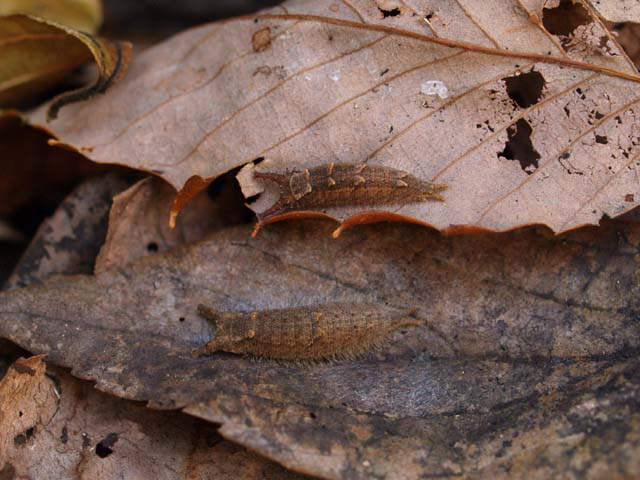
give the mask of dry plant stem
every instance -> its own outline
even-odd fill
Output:
[[[304,22],[317,22],[372,31],[377,31],[438,44],[445,46],[498,56],[527,59],[542,62],[570,66],[578,69],[598,72],[607,75],[640,83],[640,74],[626,72],[612,68],[571,59],[567,57],[558,57],[533,53],[500,49],[485,47],[471,43],[447,39],[382,25],[368,24],[346,20],[315,15],[293,14],[260,14],[252,18],[267,19],[292,20]]]
[[[215,336],[210,342],[192,352],[195,357],[211,354],[220,351],[288,361],[310,361],[335,358],[353,358],[381,345],[388,340],[393,332],[402,327],[424,325],[415,316],[415,309],[403,309],[371,304],[332,303],[317,305],[258,311],[236,312],[222,312],[201,304],[197,307],[200,314],[215,324]]]
[[[330,163],[300,172],[295,171],[282,174],[267,172],[254,172],[255,178],[276,183],[280,189],[280,197],[274,205],[259,215],[259,220],[262,221],[272,216],[294,210],[319,210],[330,207],[356,205],[374,205],[419,202],[430,200],[445,201],[439,193],[445,190],[447,186],[421,180],[405,172],[391,168],[365,164],[340,164]]]

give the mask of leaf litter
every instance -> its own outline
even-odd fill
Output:
[[[634,475],[639,471],[640,421],[638,414],[638,248],[640,241],[638,225],[607,222],[599,229],[586,229],[557,237],[538,227],[505,234],[448,238],[411,226],[365,227],[333,241],[319,234],[326,227],[309,221],[287,226],[273,226],[252,240],[246,227],[223,229],[204,240],[140,259],[147,241],[128,238],[123,224],[109,248],[135,246],[131,255],[120,255],[94,275],[57,276],[44,283],[0,294],[0,334],[95,383],[101,390],[157,408],[176,408],[221,425],[219,433],[292,469],[329,478],[391,478],[400,470],[408,479],[430,476],[482,478],[533,475],[548,477],[571,471],[577,476]],[[568,176],[585,177],[592,149],[621,142],[630,158],[634,152],[633,109],[620,110],[635,73],[611,42],[577,42],[540,29],[544,11],[526,18],[518,35],[504,31],[510,49],[534,32],[552,43],[562,61],[535,62],[475,91],[485,94],[487,118],[473,126],[502,138],[492,150],[526,175],[536,175],[563,138],[578,136],[582,152],[564,150],[556,159]],[[354,302],[396,306],[414,304],[425,326],[395,332],[386,347],[351,361],[312,364],[276,363],[221,353],[195,360],[190,351],[209,342],[216,332],[196,311],[200,302],[228,311],[264,310],[330,302]],[[366,34],[382,45],[388,28],[405,28],[413,7],[403,2],[374,8],[375,3],[287,3],[284,9],[259,17],[253,33],[269,24],[269,43],[262,34],[256,55],[273,55],[281,39],[293,40],[301,52],[308,47],[296,35],[296,27],[327,42],[347,43]],[[347,142],[322,143],[339,123],[359,128],[357,115],[328,126],[319,121],[309,129],[321,139],[300,148],[288,143],[287,155],[248,155],[258,168],[290,171],[341,160],[340,144],[362,153],[362,146]],[[522,20],[527,15],[475,11],[472,4],[420,14],[412,28],[423,36],[425,23],[439,32],[453,24],[460,40],[491,50],[500,45],[481,35],[493,21]],[[198,34],[205,46],[212,31],[202,26],[150,51],[145,62],[175,61],[184,51],[167,56],[170,43]],[[405,216],[404,206],[396,212],[321,211],[359,224],[368,219],[425,219]],[[448,110],[432,102],[448,100],[419,91],[424,81],[438,79],[450,89],[457,83],[432,75],[415,84],[421,107],[440,117]],[[188,197],[222,172],[247,162],[222,167],[213,160],[204,165],[216,173],[196,171]],[[341,95],[350,93],[345,74],[326,56],[327,76]],[[282,73],[292,74],[290,63],[255,69],[253,77],[282,81]],[[420,177],[414,167],[423,161],[384,161],[378,163]],[[286,111],[277,118],[280,133],[296,123],[298,112]],[[141,195],[123,195],[120,205],[141,213]],[[388,36],[425,54],[425,44],[395,33]],[[252,17],[213,26],[217,34],[230,24],[243,33]],[[151,92],[152,104],[170,86],[188,78],[178,73],[174,80]],[[398,122],[387,123],[388,111],[377,112],[389,136],[398,132]],[[517,86],[518,78],[536,79],[532,94],[526,95]],[[441,123],[452,122],[466,108],[456,101]],[[262,142],[257,130],[241,137],[249,150]],[[85,105],[68,107],[81,118],[97,106],[94,99]],[[145,145],[133,136],[126,141],[143,162]],[[398,146],[424,149],[424,132]],[[625,127],[614,136],[600,129],[609,119]],[[528,224],[535,207],[505,219]],[[236,115],[268,111],[257,100]],[[549,176],[556,186],[543,194],[553,201],[561,184],[553,171]],[[251,53],[221,70],[220,77],[249,60]],[[491,56],[489,67],[499,72],[509,62]],[[598,22],[575,34],[599,37]],[[378,78],[394,78],[401,70],[377,69]],[[566,131],[551,133],[549,124],[561,118]],[[106,431],[103,447],[110,450],[119,443]],[[112,92],[125,98],[131,86],[125,83]],[[165,178],[178,174],[170,168],[153,171]],[[428,148],[458,147],[435,139]],[[157,220],[152,218],[144,231],[152,237]],[[388,22],[381,28],[347,23]],[[399,89],[385,98],[396,108]],[[479,185],[493,185],[475,169]],[[237,44],[253,49],[250,35]],[[155,158],[174,158],[170,147]],[[231,123],[239,99],[231,97]],[[124,133],[109,144],[115,153]],[[81,143],[94,151],[104,155],[100,146]],[[292,29],[275,34],[282,21]],[[540,215],[557,220],[550,207]],[[185,173],[198,163],[186,158]],[[92,125],[99,137],[112,135]],[[286,94],[297,99],[295,87]],[[227,155],[222,141],[216,147]]]
[[[139,404],[112,397],[100,392],[61,369],[46,367],[41,357],[21,358],[13,363],[0,383],[0,429],[2,441],[0,448],[0,472],[7,478],[68,478],[104,480],[116,478],[154,478],[160,480],[176,480],[185,478],[254,479],[264,478],[299,479],[303,477],[286,471],[281,467],[222,439],[214,427],[180,413],[152,411]]]
[[[620,433],[619,449],[637,453],[638,414],[631,403],[637,389],[638,311],[637,260],[640,232],[635,224],[612,224],[555,238],[544,230],[531,229],[507,234],[446,238],[420,228],[408,226],[367,227],[334,240],[318,234],[312,221],[288,227],[277,226],[250,240],[248,227],[227,228],[202,241],[163,254],[148,256],[94,276],[56,276],[43,284],[0,294],[0,334],[35,353],[46,353],[51,362],[71,368],[74,375],[95,381],[98,389],[129,399],[147,401],[153,408],[183,408],[187,412],[222,425],[221,434],[298,471],[332,478],[386,476],[401,468],[408,478],[465,471],[474,476],[503,468],[538,468],[521,447],[519,437],[531,448],[557,456],[560,470],[578,454],[566,444],[558,454],[553,439],[569,430],[591,439],[580,454],[593,460],[586,472],[606,461],[620,472],[633,472],[637,465],[618,452],[605,454],[599,439],[617,429],[622,411],[630,426]],[[197,360],[190,352],[210,340],[214,332],[195,309],[200,302],[225,310],[267,309],[330,301],[417,306],[425,327],[396,332],[386,348],[353,361],[304,365],[272,363],[223,353]],[[591,413],[583,403],[604,414],[597,434],[589,434]]]
[[[41,356],[18,360],[0,383],[0,413],[0,430],[5,443],[0,446],[0,474],[11,478],[16,476],[100,479],[134,475],[140,478],[172,479],[191,478],[263,478],[298,479],[302,477],[221,438],[216,427],[177,413],[149,411],[142,405],[109,396],[94,389],[92,385],[74,378],[63,369],[48,366],[46,370]],[[111,198],[128,186],[122,172],[113,173],[87,180],[72,192],[51,218],[44,222],[5,287],[14,288],[41,282],[53,274],[91,273],[98,249],[104,241]],[[0,375],[4,376],[8,366],[5,361],[20,355],[15,345],[3,341],[0,345]],[[163,192],[154,182],[147,181],[145,185],[155,186],[153,192]],[[202,202],[190,204],[192,210]],[[147,221],[153,225],[153,215]]]

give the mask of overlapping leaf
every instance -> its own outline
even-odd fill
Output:
[[[93,272],[94,262],[107,233],[109,211],[112,197],[128,186],[128,182],[114,173],[87,180],[70,193],[52,216],[43,222],[29,245],[22,255],[20,261],[7,281],[3,288],[17,288],[41,282],[50,276],[58,274],[88,274]]]
[[[102,93],[125,74],[130,57],[131,45],[126,43],[110,42],[61,24],[35,17],[24,15],[9,15],[0,17],[0,52],[2,59],[0,66],[0,107],[13,106],[57,83],[74,69],[93,58],[98,69],[98,76],[93,85],[60,95],[51,104],[48,109],[48,117],[55,118],[59,109],[65,104],[88,98],[97,93]]]
[[[138,404],[109,396],[95,390],[92,385],[74,378],[63,370],[49,367],[45,376],[45,366],[40,357],[18,360],[0,384],[0,476],[19,476],[94,479],[134,476],[142,478],[170,479],[197,478],[261,478],[300,479],[304,477],[286,471],[281,467],[222,439],[215,428],[175,412],[153,412]],[[99,247],[104,240],[111,198],[128,184],[119,176],[111,174],[85,182],[72,192],[54,215],[42,225],[8,283],[10,289],[40,282],[53,274],[90,273]],[[0,339],[0,377],[10,366],[4,363],[16,347]],[[158,182],[145,182],[156,187],[156,194],[163,191]],[[193,202],[191,210],[204,202]]]
[[[143,54],[127,79],[107,97],[77,107],[51,125],[62,140],[86,151],[91,160],[122,163],[158,174],[181,191],[175,210],[217,175],[262,157],[270,159],[258,168],[269,171],[300,170],[333,162],[366,163],[396,168],[422,179],[449,184],[445,202],[422,202],[392,205],[318,209],[336,218],[354,223],[389,217],[430,224],[444,230],[464,225],[501,231],[539,222],[559,232],[599,221],[603,214],[616,216],[638,204],[637,167],[640,143],[636,117],[640,77],[605,28],[585,10],[581,24],[569,32],[549,32],[541,21],[549,13],[538,4],[513,1],[487,8],[476,2],[424,3],[358,1],[340,2],[324,1],[291,1],[267,13],[205,26],[181,34]],[[361,217],[362,212],[384,209],[384,215]],[[260,184],[257,190],[274,187],[269,184]],[[262,201],[255,210],[268,208]]]
[[[178,480],[186,478],[247,479],[262,478],[301,479],[269,461],[225,441],[215,432],[215,428],[179,413],[150,411],[139,404],[128,402],[105,395],[59,369],[46,371],[45,365],[40,356],[16,360],[0,383],[0,473],[6,478],[59,478],[95,480],[110,480],[114,478],[153,478],[159,480]]]
[[[51,2],[46,0],[4,0],[0,5],[0,16],[4,16],[18,14],[31,15],[73,28],[88,33],[92,34],[96,32],[102,23],[102,0],[59,0],[55,2]]]
[[[153,178],[145,178],[114,198],[109,218],[109,232],[96,259],[95,269],[96,273],[111,268],[120,266],[151,253],[167,251],[180,244],[189,243],[202,239],[209,232],[219,227],[224,223],[221,202],[214,202],[203,192],[187,206],[176,228],[170,229],[166,220],[166,213],[170,208],[174,195],[171,187],[161,180]]]
[[[613,226],[557,239],[535,230],[501,236],[444,238],[415,227],[364,229],[336,240],[317,235],[306,223],[297,228],[272,228],[256,239],[247,239],[248,228],[225,230],[202,242],[165,255],[154,255],[96,276],[57,277],[41,285],[0,294],[0,333],[34,352],[47,353],[51,362],[72,367],[75,375],[96,380],[99,388],[126,398],[149,401],[154,407],[184,407],[191,413],[223,424],[223,434],[298,470],[334,478],[378,472],[383,477],[400,468],[411,478],[439,473],[476,472],[495,464],[532,466],[531,459],[521,456],[519,440],[503,446],[502,441],[520,435],[544,452],[563,431],[587,432],[588,424],[571,412],[589,398],[587,392],[603,388],[610,402],[596,407],[628,412],[631,428],[619,447],[636,451],[635,434],[637,412],[628,402],[637,387],[637,354],[639,346],[637,263],[640,234],[637,226]],[[224,309],[257,309],[333,301],[363,301],[415,306],[426,327],[397,333],[384,350],[354,362],[311,365],[284,365],[221,354],[210,358],[192,359],[191,349],[209,340],[212,328],[195,313],[198,302]],[[635,471],[624,455],[608,454],[593,446],[590,459],[608,458],[624,472]],[[545,405],[552,405],[559,418],[548,423]],[[607,387],[612,378],[624,379],[614,387]],[[601,431],[616,427],[607,419]],[[569,462],[573,453],[562,449]]]

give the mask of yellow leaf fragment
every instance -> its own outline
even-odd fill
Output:
[[[12,15],[0,18],[0,78],[0,107],[13,106],[56,84],[70,72],[93,57],[98,67],[98,77],[94,85],[60,95],[50,105],[48,114],[49,118],[55,118],[59,109],[65,104],[85,99],[96,93],[101,93],[122,77],[128,64],[131,48],[129,44],[114,43],[65,26],[38,18],[24,15]]]
[[[54,1],[46,0],[3,0],[0,4],[0,15],[4,15],[22,14],[35,16],[79,30],[90,33],[95,33],[101,25],[103,18],[101,0],[58,0]]]

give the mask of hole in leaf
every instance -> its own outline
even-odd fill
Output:
[[[64,426],[61,431],[60,440],[63,444],[66,444],[68,441],[68,430],[66,426]]]
[[[32,438],[35,435],[36,431],[36,427],[31,427],[27,429],[22,433],[18,434],[14,437],[14,444],[17,446],[22,446],[26,444],[28,440]]]
[[[112,454],[113,452],[112,448],[118,440],[118,433],[109,433],[106,437],[96,444],[95,451],[96,455],[97,455],[101,458],[105,458]]]
[[[183,322],[185,321],[185,317],[179,317],[179,322]]]
[[[542,21],[545,29],[555,36],[569,36],[578,26],[589,24],[592,20],[587,10],[579,3],[575,3],[571,0],[561,0],[558,6],[553,8],[544,8]]]
[[[223,437],[216,431],[214,430],[208,432],[205,437],[205,441],[208,448],[212,448],[224,441]]]
[[[532,173],[538,168],[540,155],[533,146],[531,140],[532,127],[524,119],[520,119],[512,126],[507,130],[508,140],[503,151],[498,155],[510,160],[515,160],[519,162],[522,170],[528,174]]]
[[[392,9],[386,10],[378,7],[379,11],[383,14],[383,18],[392,17],[394,17],[400,15],[401,13],[400,9],[397,7]]]
[[[596,142],[600,144],[608,144],[608,140],[607,136],[604,136],[598,135],[596,133],[595,138]]]
[[[541,98],[543,89],[546,83],[544,77],[538,72],[532,69],[530,72],[512,76],[502,79],[505,83],[508,96],[522,108],[527,108],[539,102]]]
[[[155,242],[149,242],[147,246],[147,251],[151,253],[155,253],[158,252],[159,248],[158,244]]]
[[[255,218],[253,212],[245,205],[250,202],[243,195],[238,182],[236,176],[242,167],[237,167],[216,178],[207,189],[207,193],[210,199],[217,203],[220,207],[220,216],[221,220],[224,225],[233,225],[251,223]],[[254,165],[257,165],[263,161],[265,157],[260,157],[254,160]]]

